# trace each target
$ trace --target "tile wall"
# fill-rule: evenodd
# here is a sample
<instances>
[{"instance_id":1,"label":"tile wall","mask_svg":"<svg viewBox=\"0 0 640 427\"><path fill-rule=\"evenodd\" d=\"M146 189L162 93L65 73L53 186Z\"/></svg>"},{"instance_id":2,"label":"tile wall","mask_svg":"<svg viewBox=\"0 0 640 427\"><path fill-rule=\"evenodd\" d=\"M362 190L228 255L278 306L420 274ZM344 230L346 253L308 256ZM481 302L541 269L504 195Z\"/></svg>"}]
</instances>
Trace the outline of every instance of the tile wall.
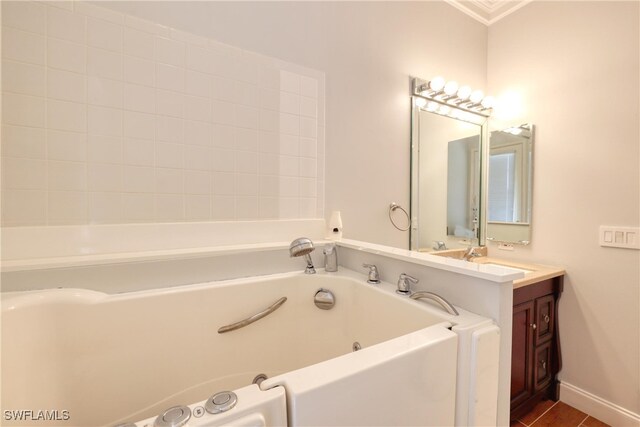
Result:
<instances>
[{"instance_id":1,"label":"tile wall","mask_svg":"<svg viewBox=\"0 0 640 427\"><path fill-rule=\"evenodd\" d=\"M82 2L2 2L2 226L192 221L323 218L324 174L324 74L109 10Z\"/></svg>"}]
</instances>

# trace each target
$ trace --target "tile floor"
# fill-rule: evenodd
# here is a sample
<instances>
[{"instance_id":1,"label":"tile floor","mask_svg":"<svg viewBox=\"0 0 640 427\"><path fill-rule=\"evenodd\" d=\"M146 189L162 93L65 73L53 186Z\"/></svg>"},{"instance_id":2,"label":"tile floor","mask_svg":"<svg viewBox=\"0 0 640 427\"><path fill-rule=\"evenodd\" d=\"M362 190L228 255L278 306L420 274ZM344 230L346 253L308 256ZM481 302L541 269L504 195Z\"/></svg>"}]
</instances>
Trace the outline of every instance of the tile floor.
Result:
<instances>
[{"instance_id":1,"label":"tile floor","mask_svg":"<svg viewBox=\"0 0 640 427\"><path fill-rule=\"evenodd\" d=\"M560 401L555 402L548 400L543 400L530 412L516 421L511 422L511 427L547 427L610 427L609 425L575 408Z\"/></svg>"}]
</instances>

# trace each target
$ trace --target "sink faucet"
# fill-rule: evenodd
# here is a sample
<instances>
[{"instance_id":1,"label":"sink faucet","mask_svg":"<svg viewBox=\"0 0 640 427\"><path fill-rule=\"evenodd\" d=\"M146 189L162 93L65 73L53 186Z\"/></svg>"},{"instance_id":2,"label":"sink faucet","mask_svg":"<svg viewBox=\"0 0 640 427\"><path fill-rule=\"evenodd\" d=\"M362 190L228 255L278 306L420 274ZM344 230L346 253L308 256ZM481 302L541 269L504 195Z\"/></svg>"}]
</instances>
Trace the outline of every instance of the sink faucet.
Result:
<instances>
[{"instance_id":1,"label":"sink faucet","mask_svg":"<svg viewBox=\"0 0 640 427\"><path fill-rule=\"evenodd\" d=\"M463 260L468 261L475 257L480 257L483 255L478 252L476 252L477 247L471 246L467 249L467 250L463 256Z\"/></svg>"},{"instance_id":2,"label":"sink faucet","mask_svg":"<svg viewBox=\"0 0 640 427\"><path fill-rule=\"evenodd\" d=\"M404 273L401 273L398 280L397 284L397 288L396 292L403 295L407 295L411 294L411 289L410 291L411 284L415 284L419 282L419 280L415 278Z\"/></svg>"}]
</instances>

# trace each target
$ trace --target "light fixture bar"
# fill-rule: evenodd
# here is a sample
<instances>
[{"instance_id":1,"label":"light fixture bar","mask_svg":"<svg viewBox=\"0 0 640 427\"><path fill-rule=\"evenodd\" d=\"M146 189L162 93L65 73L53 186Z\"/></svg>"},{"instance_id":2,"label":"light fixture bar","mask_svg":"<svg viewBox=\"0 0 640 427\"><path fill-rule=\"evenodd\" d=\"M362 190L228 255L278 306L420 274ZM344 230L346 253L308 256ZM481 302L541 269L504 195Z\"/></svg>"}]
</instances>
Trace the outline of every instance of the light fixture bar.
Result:
<instances>
[{"instance_id":1,"label":"light fixture bar","mask_svg":"<svg viewBox=\"0 0 640 427\"><path fill-rule=\"evenodd\" d=\"M429 81L418 78L412 78L412 95L418 97L452 108L456 108L465 112L476 114L485 117L490 117L492 110L494 101L493 97L486 96L480 91L473 91L467 86L458 87L458 84L454 81L445 82L442 77L437 77Z\"/></svg>"}]
</instances>

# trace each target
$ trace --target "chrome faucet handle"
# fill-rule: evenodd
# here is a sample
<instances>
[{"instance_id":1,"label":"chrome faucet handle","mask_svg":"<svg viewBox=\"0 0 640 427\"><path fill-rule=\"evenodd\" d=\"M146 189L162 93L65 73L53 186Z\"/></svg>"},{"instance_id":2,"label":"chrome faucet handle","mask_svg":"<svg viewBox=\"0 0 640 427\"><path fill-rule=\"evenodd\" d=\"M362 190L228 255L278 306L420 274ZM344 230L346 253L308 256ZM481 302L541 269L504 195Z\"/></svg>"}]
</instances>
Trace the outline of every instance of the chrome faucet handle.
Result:
<instances>
[{"instance_id":1,"label":"chrome faucet handle","mask_svg":"<svg viewBox=\"0 0 640 427\"><path fill-rule=\"evenodd\" d=\"M397 284L397 288L396 292L403 295L409 295L411 292L410 287L411 289L411 284L417 284L420 280L404 273L401 273L398 280Z\"/></svg>"},{"instance_id":2,"label":"chrome faucet handle","mask_svg":"<svg viewBox=\"0 0 640 427\"><path fill-rule=\"evenodd\" d=\"M374 284L379 284L380 282L379 274L378 270L376 266L372 264L363 263L362 266L366 268L369 268L368 278L367 283Z\"/></svg>"}]
</instances>

